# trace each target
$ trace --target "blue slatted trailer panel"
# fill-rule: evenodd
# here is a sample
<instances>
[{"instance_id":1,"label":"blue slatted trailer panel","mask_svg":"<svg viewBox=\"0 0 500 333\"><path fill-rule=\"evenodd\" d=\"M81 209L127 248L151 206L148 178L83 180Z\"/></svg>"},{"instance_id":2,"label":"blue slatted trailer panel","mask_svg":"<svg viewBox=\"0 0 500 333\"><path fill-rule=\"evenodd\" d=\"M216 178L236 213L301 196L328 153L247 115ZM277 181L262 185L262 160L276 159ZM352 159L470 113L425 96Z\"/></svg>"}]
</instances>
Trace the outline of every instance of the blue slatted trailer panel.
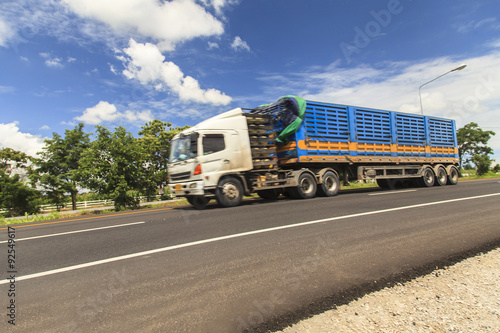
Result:
<instances>
[{"instance_id":1,"label":"blue slatted trailer panel","mask_svg":"<svg viewBox=\"0 0 500 333\"><path fill-rule=\"evenodd\" d=\"M344 162L343 157L350 157L357 162L362 161L379 162L384 160L402 158L407 163L413 160L418 163L425 158L439 158L454 159L458 157L456 146L455 124L453 120L389 111L326 103L307 101L305 116L303 123L296 134L291 138L292 144L279 153L281 159L305 158L304 161L320 162L327 161Z\"/></svg>"},{"instance_id":2,"label":"blue slatted trailer panel","mask_svg":"<svg viewBox=\"0 0 500 333\"><path fill-rule=\"evenodd\" d=\"M391 143L391 131L390 112L362 109L356 108L354 112L355 116L356 132L357 141L360 142L386 143Z\"/></svg>"},{"instance_id":3,"label":"blue slatted trailer panel","mask_svg":"<svg viewBox=\"0 0 500 333\"><path fill-rule=\"evenodd\" d=\"M307 106L305 114L305 121L304 121L308 136L310 140L327 141L348 141L349 137L348 120L348 114L347 107L343 106L331 105L319 103L307 103Z\"/></svg>"},{"instance_id":4,"label":"blue slatted trailer panel","mask_svg":"<svg viewBox=\"0 0 500 333\"><path fill-rule=\"evenodd\" d=\"M410 144L419 144L424 145L426 141L425 125L423 116L416 116L399 113L395 115L396 125L396 137L397 143Z\"/></svg>"},{"instance_id":5,"label":"blue slatted trailer panel","mask_svg":"<svg viewBox=\"0 0 500 333\"><path fill-rule=\"evenodd\" d=\"M430 140L431 146L454 146L454 134L452 122L451 120L440 119L428 117L429 126L429 130Z\"/></svg>"}]
</instances>

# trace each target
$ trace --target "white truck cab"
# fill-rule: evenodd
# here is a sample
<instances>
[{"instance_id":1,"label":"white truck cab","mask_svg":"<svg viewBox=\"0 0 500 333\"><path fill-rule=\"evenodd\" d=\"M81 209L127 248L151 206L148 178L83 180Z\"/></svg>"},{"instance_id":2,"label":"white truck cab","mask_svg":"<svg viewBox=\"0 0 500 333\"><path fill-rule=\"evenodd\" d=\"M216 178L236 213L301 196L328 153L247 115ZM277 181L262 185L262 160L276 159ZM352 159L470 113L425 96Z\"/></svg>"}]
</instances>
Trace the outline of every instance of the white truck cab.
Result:
<instances>
[{"instance_id":1,"label":"white truck cab","mask_svg":"<svg viewBox=\"0 0 500 333\"><path fill-rule=\"evenodd\" d=\"M244 190L242 181L238 184L231 183L227 184L221 184L221 178L238 178L238 174L253 169L250 144L246 119L241 108L237 108L206 120L178 134L172 139L171 152L168 165L170 181L169 185L170 193L175 196L186 197L188 201L196 206L203 206L207 204L211 197L215 197L217 186L226 191L232 191L233 195L240 198L234 198L240 200Z\"/></svg>"}]
</instances>

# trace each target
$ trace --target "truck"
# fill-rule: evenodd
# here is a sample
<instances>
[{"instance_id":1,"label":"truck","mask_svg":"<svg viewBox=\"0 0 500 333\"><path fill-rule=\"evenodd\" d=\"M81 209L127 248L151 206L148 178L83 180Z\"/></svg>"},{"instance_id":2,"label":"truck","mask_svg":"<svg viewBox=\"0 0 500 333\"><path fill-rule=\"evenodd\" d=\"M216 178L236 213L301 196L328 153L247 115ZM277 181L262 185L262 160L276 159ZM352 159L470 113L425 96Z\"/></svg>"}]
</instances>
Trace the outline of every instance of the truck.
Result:
<instances>
[{"instance_id":1,"label":"truck","mask_svg":"<svg viewBox=\"0 0 500 333\"><path fill-rule=\"evenodd\" d=\"M375 181L381 188L392 188L396 183L427 187L457 184L459 176L456 128L454 120L437 117L353 106L302 100L298 97L287 96L272 104L250 109L237 108L215 116L183 131L175 136L171 143L171 152L168 163L170 193L177 197L184 197L197 209L204 209L213 198L223 207L238 206L242 201L243 196L255 193L263 199L274 200L282 195L294 199L308 199L317 195L329 197L337 195L341 181L345 184L352 180ZM297 112L291 109L302 101L301 119L297 119ZM286 139L281 138L282 134L295 125L295 127ZM286 123L291 111L295 112L295 121Z\"/></svg>"}]
</instances>

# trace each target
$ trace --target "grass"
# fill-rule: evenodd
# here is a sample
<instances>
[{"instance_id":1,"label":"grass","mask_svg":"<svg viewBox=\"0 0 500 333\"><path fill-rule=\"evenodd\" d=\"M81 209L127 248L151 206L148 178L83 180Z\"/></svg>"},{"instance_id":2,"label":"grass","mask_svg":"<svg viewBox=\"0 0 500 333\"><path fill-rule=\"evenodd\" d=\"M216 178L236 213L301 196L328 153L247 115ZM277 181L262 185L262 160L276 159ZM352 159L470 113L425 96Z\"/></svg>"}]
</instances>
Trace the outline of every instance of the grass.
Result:
<instances>
[{"instance_id":1,"label":"grass","mask_svg":"<svg viewBox=\"0 0 500 333\"><path fill-rule=\"evenodd\" d=\"M494 173L493 171L489 171L489 172L485 174L480 176L476 174L476 170L462 170L461 172L463 176L459 179L462 180L468 180L483 179L500 178L500 174L498 173Z\"/></svg>"},{"instance_id":2,"label":"grass","mask_svg":"<svg viewBox=\"0 0 500 333\"><path fill-rule=\"evenodd\" d=\"M112 209L107 209L101 210L95 209L93 210L82 210L77 212L71 213L65 213L55 212L47 214L37 214L31 215L25 214L25 217L20 219L7 219L4 217L0 217L0 226L3 225L20 224L24 223L35 222L68 218L83 216L87 216L104 214L117 212ZM182 205L186 205L189 203L185 200L176 200L171 202L163 202L156 204L152 204L141 206L140 209L156 208L169 207L173 207ZM132 211L132 209L124 209L120 211Z\"/></svg>"}]
</instances>

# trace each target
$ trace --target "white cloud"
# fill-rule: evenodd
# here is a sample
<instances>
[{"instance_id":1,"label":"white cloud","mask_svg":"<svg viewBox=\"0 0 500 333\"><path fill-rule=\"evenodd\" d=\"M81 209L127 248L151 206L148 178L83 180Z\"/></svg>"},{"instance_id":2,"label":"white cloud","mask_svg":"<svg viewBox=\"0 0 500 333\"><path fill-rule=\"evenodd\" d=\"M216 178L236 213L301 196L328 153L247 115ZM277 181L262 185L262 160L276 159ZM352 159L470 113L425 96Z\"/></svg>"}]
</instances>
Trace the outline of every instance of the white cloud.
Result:
<instances>
[{"instance_id":1,"label":"white cloud","mask_svg":"<svg viewBox=\"0 0 500 333\"><path fill-rule=\"evenodd\" d=\"M236 36L233 41L231 45L231 48L236 51L250 51L250 49L249 45L238 36Z\"/></svg>"},{"instance_id":2,"label":"white cloud","mask_svg":"<svg viewBox=\"0 0 500 333\"><path fill-rule=\"evenodd\" d=\"M500 29L500 24L498 24L497 19L494 17L488 17L490 18L486 18L479 21L471 21L467 23L463 24L460 24L455 26L458 32L463 33L465 33L484 27L494 30L496 30Z\"/></svg>"},{"instance_id":3,"label":"white cloud","mask_svg":"<svg viewBox=\"0 0 500 333\"><path fill-rule=\"evenodd\" d=\"M10 86L0 86L0 94L14 93L13 92L15 91L15 88Z\"/></svg>"},{"instance_id":4,"label":"white cloud","mask_svg":"<svg viewBox=\"0 0 500 333\"><path fill-rule=\"evenodd\" d=\"M135 33L157 40L162 50L173 50L178 43L198 37L223 34L224 30L222 23L193 0L177 0L161 2L156 0L109 0L105 1L85 0L62 0L66 5L79 16L94 19L107 24L116 31L123 34Z\"/></svg>"},{"instance_id":5,"label":"white cloud","mask_svg":"<svg viewBox=\"0 0 500 333\"><path fill-rule=\"evenodd\" d=\"M93 107L86 109L81 116L75 118L75 120L84 122L84 123L92 125L97 125L103 122L120 122L124 121L132 123L139 121L144 122L150 121L154 119L153 115L150 110L140 111L141 112L136 111L136 112L128 110L123 113L119 112L118 111L115 105L105 101L101 101Z\"/></svg>"},{"instance_id":6,"label":"white cloud","mask_svg":"<svg viewBox=\"0 0 500 333\"><path fill-rule=\"evenodd\" d=\"M209 50L214 49L218 49L219 47L218 43L214 42L208 42L208 48Z\"/></svg>"},{"instance_id":7,"label":"white cloud","mask_svg":"<svg viewBox=\"0 0 500 333\"><path fill-rule=\"evenodd\" d=\"M61 68L65 66L61 63L62 59L58 58L56 58L46 59L45 63L48 67L55 68Z\"/></svg>"},{"instance_id":8,"label":"white cloud","mask_svg":"<svg viewBox=\"0 0 500 333\"><path fill-rule=\"evenodd\" d=\"M47 125L42 125L44 126L40 127L40 130L50 130L50 127Z\"/></svg>"},{"instance_id":9,"label":"white cloud","mask_svg":"<svg viewBox=\"0 0 500 333\"><path fill-rule=\"evenodd\" d=\"M0 46L7 46L7 43L12 36L14 36L14 32L12 28L0 17Z\"/></svg>"},{"instance_id":10,"label":"white cloud","mask_svg":"<svg viewBox=\"0 0 500 333\"><path fill-rule=\"evenodd\" d=\"M18 126L19 124L18 122L6 123L8 124L2 123L0 125L0 147L2 148L6 147L11 148L15 150L21 151L31 156L36 156L37 153L42 151L42 149L45 145L44 143L44 139L39 136L33 135L29 133L25 133L21 132Z\"/></svg>"},{"instance_id":11,"label":"white cloud","mask_svg":"<svg viewBox=\"0 0 500 333\"><path fill-rule=\"evenodd\" d=\"M104 121L113 121L120 117L120 115L117 111L117 109L115 105L109 103L104 101L100 101L96 106L86 109L82 115L83 116L76 117L75 119L91 125L95 125L99 124Z\"/></svg>"},{"instance_id":12,"label":"white cloud","mask_svg":"<svg viewBox=\"0 0 500 333\"><path fill-rule=\"evenodd\" d=\"M62 63L63 60L60 58L56 57L52 57L50 53L40 53L40 56L45 59L45 64L47 67L56 68L63 68L64 66Z\"/></svg>"},{"instance_id":13,"label":"white cloud","mask_svg":"<svg viewBox=\"0 0 500 333\"><path fill-rule=\"evenodd\" d=\"M130 122L135 122L140 121L144 123L151 121L155 118L150 110L146 110L141 112L136 112L128 110L124 113L124 117Z\"/></svg>"},{"instance_id":14,"label":"white cloud","mask_svg":"<svg viewBox=\"0 0 500 333\"><path fill-rule=\"evenodd\" d=\"M238 2L235 0L200 0L204 5L206 7L213 7L217 15L222 15L222 10L225 6Z\"/></svg>"},{"instance_id":15,"label":"white cloud","mask_svg":"<svg viewBox=\"0 0 500 333\"><path fill-rule=\"evenodd\" d=\"M226 105L230 103L231 98L218 90L214 89L205 90L200 88L199 82L190 76L184 76L184 74L178 66L172 62L166 61L159 48L155 45L148 43L144 44L138 43L131 39L128 48L123 51L130 57L121 59L125 61L126 69L122 72L127 78L139 80L141 84L154 86L158 90L168 90L178 95L181 101L190 102L206 103L216 105Z\"/></svg>"}]
</instances>

